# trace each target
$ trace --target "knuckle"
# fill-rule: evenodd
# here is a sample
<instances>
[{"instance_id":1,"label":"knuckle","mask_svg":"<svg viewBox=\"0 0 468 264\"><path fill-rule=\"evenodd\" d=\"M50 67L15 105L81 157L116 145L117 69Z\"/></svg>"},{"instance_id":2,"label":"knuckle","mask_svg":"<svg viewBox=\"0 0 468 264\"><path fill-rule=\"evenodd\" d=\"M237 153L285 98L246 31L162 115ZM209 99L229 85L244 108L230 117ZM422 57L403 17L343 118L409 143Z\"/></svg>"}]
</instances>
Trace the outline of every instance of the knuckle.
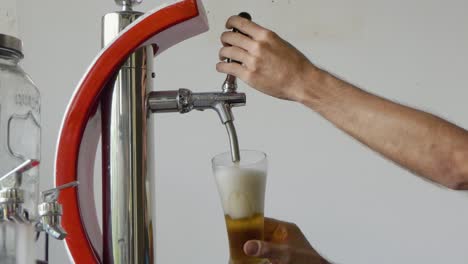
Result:
<instances>
[{"instance_id":1,"label":"knuckle","mask_svg":"<svg viewBox=\"0 0 468 264\"><path fill-rule=\"evenodd\" d=\"M239 29L245 28L250 22L249 20L241 18L237 18L239 19Z\"/></svg>"},{"instance_id":2,"label":"knuckle","mask_svg":"<svg viewBox=\"0 0 468 264\"><path fill-rule=\"evenodd\" d=\"M248 82L251 82L255 77L255 72L253 71L246 71L244 75L244 79ZM266 250L268 250L267 248Z\"/></svg>"},{"instance_id":3,"label":"knuckle","mask_svg":"<svg viewBox=\"0 0 468 264\"><path fill-rule=\"evenodd\" d=\"M231 26L236 19L236 16L234 15L230 17L229 17L226 23L227 28L228 27Z\"/></svg>"},{"instance_id":4,"label":"knuckle","mask_svg":"<svg viewBox=\"0 0 468 264\"><path fill-rule=\"evenodd\" d=\"M264 46L262 43L258 42L254 42L252 45L252 51L253 53L258 55L259 54L262 52L262 49Z\"/></svg>"},{"instance_id":5,"label":"knuckle","mask_svg":"<svg viewBox=\"0 0 468 264\"><path fill-rule=\"evenodd\" d=\"M229 35L228 33L230 32L225 31L227 32L223 32L221 35L221 40L227 40L227 39Z\"/></svg>"},{"instance_id":6,"label":"knuckle","mask_svg":"<svg viewBox=\"0 0 468 264\"><path fill-rule=\"evenodd\" d=\"M232 54L233 48L230 46L226 46L228 47L224 47L223 46L222 51L224 55L228 55Z\"/></svg>"},{"instance_id":7,"label":"knuckle","mask_svg":"<svg viewBox=\"0 0 468 264\"><path fill-rule=\"evenodd\" d=\"M256 72L258 69L260 65L261 67L261 59L258 57L251 57L250 62L252 67L252 71Z\"/></svg>"},{"instance_id":8,"label":"knuckle","mask_svg":"<svg viewBox=\"0 0 468 264\"><path fill-rule=\"evenodd\" d=\"M272 31L267 29L264 29L261 33L261 38L264 40L268 40L266 41L270 40L274 38L276 34Z\"/></svg>"}]
</instances>

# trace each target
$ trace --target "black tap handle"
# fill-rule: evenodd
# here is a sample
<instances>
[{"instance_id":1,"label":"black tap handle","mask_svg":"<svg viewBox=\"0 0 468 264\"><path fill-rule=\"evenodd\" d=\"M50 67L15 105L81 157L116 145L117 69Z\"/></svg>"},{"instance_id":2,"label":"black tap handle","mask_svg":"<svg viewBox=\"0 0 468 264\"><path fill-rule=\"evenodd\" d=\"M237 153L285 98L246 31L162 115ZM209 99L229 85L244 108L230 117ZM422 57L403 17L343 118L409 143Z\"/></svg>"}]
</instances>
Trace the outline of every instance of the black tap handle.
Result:
<instances>
[{"instance_id":1,"label":"black tap handle","mask_svg":"<svg viewBox=\"0 0 468 264\"><path fill-rule=\"evenodd\" d=\"M252 16L248 13L246 12L243 12L239 13L239 16L249 20L252 20Z\"/></svg>"},{"instance_id":2,"label":"black tap handle","mask_svg":"<svg viewBox=\"0 0 468 264\"><path fill-rule=\"evenodd\" d=\"M243 18L247 19L251 21L252 20L252 16L248 13L246 12L242 12L237 15ZM228 58L227 61L229 63L233 62L235 63L242 64L238 61L232 60L233 59ZM233 31L234 32L244 34L238 30L239 29L233 28L232 32Z\"/></svg>"}]
</instances>

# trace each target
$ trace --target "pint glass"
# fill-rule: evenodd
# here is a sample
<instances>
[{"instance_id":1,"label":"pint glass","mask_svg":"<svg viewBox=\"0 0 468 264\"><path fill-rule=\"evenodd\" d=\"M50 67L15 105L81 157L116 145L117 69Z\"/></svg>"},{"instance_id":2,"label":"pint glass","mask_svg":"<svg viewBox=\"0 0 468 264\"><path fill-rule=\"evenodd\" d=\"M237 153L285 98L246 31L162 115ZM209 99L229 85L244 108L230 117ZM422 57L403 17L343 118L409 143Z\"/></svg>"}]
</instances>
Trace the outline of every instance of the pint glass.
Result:
<instances>
[{"instance_id":1,"label":"pint glass","mask_svg":"<svg viewBox=\"0 0 468 264\"><path fill-rule=\"evenodd\" d=\"M244 243L250 240L264 240L264 208L265 192L267 176L267 159L265 154L259 151L243 150L240 152L241 161L237 163L232 163L230 152L219 154L212 159L213 170L222 204L225 219L229 242L230 252L230 264L254 264L265 263L265 260L246 256L243 250Z\"/></svg>"}]
</instances>

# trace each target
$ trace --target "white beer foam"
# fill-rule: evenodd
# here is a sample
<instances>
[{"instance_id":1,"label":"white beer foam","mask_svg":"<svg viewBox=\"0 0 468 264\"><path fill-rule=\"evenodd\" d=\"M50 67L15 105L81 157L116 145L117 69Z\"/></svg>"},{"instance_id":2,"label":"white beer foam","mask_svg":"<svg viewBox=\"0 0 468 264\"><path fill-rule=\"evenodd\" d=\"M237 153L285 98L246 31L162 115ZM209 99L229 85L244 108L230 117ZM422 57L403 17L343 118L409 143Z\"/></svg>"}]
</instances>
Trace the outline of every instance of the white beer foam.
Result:
<instances>
[{"instance_id":1,"label":"white beer foam","mask_svg":"<svg viewBox=\"0 0 468 264\"><path fill-rule=\"evenodd\" d=\"M234 219L247 218L259 213L263 213L266 181L266 173L261 171L250 169L245 169L237 167L232 167L228 168L216 168L215 175L218 189L222 202L224 213Z\"/></svg>"}]
</instances>

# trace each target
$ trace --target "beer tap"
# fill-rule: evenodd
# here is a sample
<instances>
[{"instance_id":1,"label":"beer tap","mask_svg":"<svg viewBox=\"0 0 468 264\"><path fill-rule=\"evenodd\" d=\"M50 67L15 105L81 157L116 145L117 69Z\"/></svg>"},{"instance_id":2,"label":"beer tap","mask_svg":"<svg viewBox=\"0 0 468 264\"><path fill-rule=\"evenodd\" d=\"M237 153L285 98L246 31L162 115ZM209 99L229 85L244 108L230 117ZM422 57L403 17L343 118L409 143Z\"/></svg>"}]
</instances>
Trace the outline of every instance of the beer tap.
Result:
<instances>
[{"instance_id":1,"label":"beer tap","mask_svg":"<svg viewBox=\"0 0 468 264\"><path fill-rule=\"evenodd\" d=\"M61 211L51 205L45 214L39 211L40 217L57 216L56 223L62 219L62 226L70 232L65 242L76 263L154 263L154 221L153 217L154 189L154 167L150 165L156 148L152 141L154 137L154 120L149 120L149 114L174 112L187 113L195 109L202 111L208 109L215 110L228 133L233 161L240 160L239 149L232 108L246 105L246 95L237 91L237 85L235 76L228 76L218 91L200 93L185 89L168 91L154 90L152 76L153 70L152 59L180 42L207 31L209 26L202 0L179 0L171 4L156 8L145 14L131 9L143 0L114 0L122 9L106 14L103 18L102 50L92 63L78 85L66 111L58 142L55 171L57 185L78 181L83 182L82 190L63 193L59 199L65 212L60 219ZM102 157L103 205L102 234L99 229L92 187L93 169L99 134L101 134ZM55 237L62 238L64 233L59 227ZM56 199L44 202L55 203ZM48 222L43 219L42 224ZM41 229L46 230L44 224Z\"/></svg>"},{"instance_id":2,"label":"beer tap","mask_svg":"<svg viewBox=\"0 0 468 264\"><path fill-rule=\"evenodd\" d=\"M226 126L230 141L232 157L233 161L237 161L240 159L239 152L238 141L235 127L233 123L234 119L231 108L246 105L246 95L235 91L223 92L194 93L187 89L180 89L177 91L157 91L149 93L148 101L148 105L152 113L157 113L178 112L183 114L195 109L196 110L203 111L207 109L211 109L216 111L220 118L222 123Z\"/></svg>"},{"instance_id":3,"label":"beer tap","mask_svg":"<svg viewBox=\"0 0 468 264\"><path fill-rule=\"evenodd\" d=\"M209 109L215 110L219 116L221 121L225 126L229 137L232 161L237 162L241 159L240 155L238 139L236 129L234 125L234 117L232 111L232 107L245 106L246 102L246 97L245 93L237 93L237 80L235 76L228 74L222 86L222 92L194 93L187 89L180 89L177 91L155 91L150 93L148 97L148 106L152 113L164 112L172 112L187 113L194 109L202 111ZM250 14L243 12L238 15L251 20ZM240 62L232 60L228 58L227 63L240 63ZM233 32L240 32L236 29L233 29Z\"/></svg>"}]
</instances>

